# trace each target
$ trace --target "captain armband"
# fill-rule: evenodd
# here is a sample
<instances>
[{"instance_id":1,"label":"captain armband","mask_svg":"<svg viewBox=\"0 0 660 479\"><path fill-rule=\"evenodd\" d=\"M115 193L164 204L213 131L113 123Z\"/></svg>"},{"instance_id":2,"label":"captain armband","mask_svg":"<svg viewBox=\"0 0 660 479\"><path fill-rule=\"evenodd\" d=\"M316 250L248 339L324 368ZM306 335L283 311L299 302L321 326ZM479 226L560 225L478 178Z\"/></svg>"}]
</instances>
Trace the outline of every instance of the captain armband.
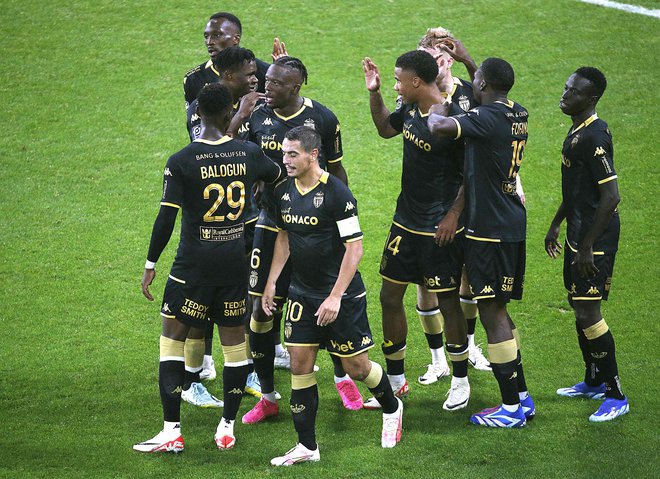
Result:
<instances>
[{"instance_id":1,"label":"captain armband","mask_svg":"<svg viewBox=\"0 0 660 479\"><path fill-rule=\"evenodd\" d=\"M361 233L361 229L359 223L358 216L351 216L351 217L336 221L340 237L343 238L349 237ZM353 205L349 202L348 204Z\"/></svg>"}]
</instances>

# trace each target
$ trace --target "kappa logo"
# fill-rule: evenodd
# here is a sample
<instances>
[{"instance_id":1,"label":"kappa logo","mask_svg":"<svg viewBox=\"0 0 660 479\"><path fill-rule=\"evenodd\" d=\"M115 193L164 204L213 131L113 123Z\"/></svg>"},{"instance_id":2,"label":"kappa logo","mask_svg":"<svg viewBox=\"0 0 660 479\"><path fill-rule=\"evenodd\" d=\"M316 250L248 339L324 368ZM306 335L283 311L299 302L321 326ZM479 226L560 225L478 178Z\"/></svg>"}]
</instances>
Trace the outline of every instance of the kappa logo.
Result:
<instances>
[{"instance_id":1,"label":"kappa logo","mask_svg":"<svg viewBox=\"0 0 660 479\"><path fill-rule=\"evenodd\" d=\"M345 212L347 212L351 210L355 209L355 205L350 201L346 203Z\"/></svg>"},{"instance_id":2,"label":"kappa logo","mask_svg":"<svg viewBox=\"0 0 660 479\"><path fill-rule=\"evenodd\" d=\"M181 394L182 392L182 386L177 386L172 392L172 394Z\"/></svg>"},{"instance_id":3,"label":"kappa logo","mask_svg":"<svg viewBox=\"0 0 660 479\"><path fill-rule=\"evenodd\" d=\"M409 111L409 115L413 118L415 117L416 113L416 112L414 109Z\"/></svg>"},{"instance_id":4,"label":"kappa logo","mask_svg":"<svg viewBox=\"0 0 660 479\"><path fill-rule=\"evenodd\" d=\"M262 125L269 126L273 126L272 118L268 117L267 118L266 117L262 123Z\"/></svg>"},{"instance_id":5,"label":"kappa logo","mask_svg":"<svg viewBox=\"0 0 660 479\"><path fill-rule=\"evenodd\" d=\"M495 291L493 289L490 285L486 285L480 292L480 294L491 294Z\"/></svg>"},{"instance_id":6,"label":"kappa logo","mask_svg":"<svg viewBox=\"0 0 660 479\"><path fill-rule=\"evenodd\" d=\"M291 201L290 198L290 196L288 192L286 192L282 195L281 200L286 201Z\"/></svg>"},{"instance_id":7,"label":"kappa logo","mask_svg":"<svg viewBox=\"0 0 660 479\"><path fill-rule=\"evenodd\" d=\"M251 352L253 359L260 359L265 357L265 355L264 353L254 352L255 351Z\"/></svg>"},{"instance_id":8,"label":"kappa logo","mask_svg":"<svg viewBox=\"0 0 660 479\"><path fill-rule=\"evenodd\" d=\"M603 352L594 352L590 353L593 358L597 359L601 359L607 356L608 353L605 351Z\"/></svg>"},{"instance_id":9,"label":"kappa logo","mask_svg":"<svg viewBox=\"0 0 660 479\"><path fill-rule=\"evenodd\" d=\"M243 391L239 388L234 388L230 390L227 392L230 394L242 395L243 393Z\"/></svg>"},{"instance_id":10,"label":"kappa logo","mask_svg":"<svg viewBox=\"0 0 660 479\"><path fill-rule=\"evenodd\" d=\"M605 151L603 147L599 146L600 147L597 147L595 151L594 156L603 156L605 155Z\"/></svg>"},{"instance_id":11,"label":"kappa logo","mask_svg":"<svg viewBox=\"0 0 660 479\"><path fill-rule=\"evenodd\" d=\"M289 406L293 414L297 414L301 413L306 410L306 409L305 405L299 404L293 404Z\"/></svg>"},{"instance_id":12,"label":"kappa logo","mask_svg":"<svg viewBox=\"0 0 660 479\"><path fill-rule=\"evenodd\" d=\"M575 294L577 293L576 288L576 284L574 283L571 284L570 294Z\"/></svg>"},{"instance_id":13,"label":"kappa logo","mask_svg":"<svg viewBox=\"0 0 660 479\"><path fill-rule=\"evenodd\" d=\"M168 303L164 303L162 309L163 312L171 312L171 308L170 310Z\"/></svg>"},{"instance_id":14,"label":"kappa logo","mask_svg":"<svg viewBox=\"0 0 660 479\"><path fill-rule=\"evenodd\" d=\"M167 166L164 171L164 176L173 176L169 168Z\"/></svg>"},{"instance_id":15,"label":"kappa logo","mask_svg":"<svg viewBox=\"0 0 660 479\"><path fill-rule=\"evenodd\" d=\"M517 373L515 370L509 379L510 380L516 379L517 377Z\"/></svg>"},{"instance_id":16,"label":"kappa logo","mask_svg":"<svg viewBox=\"0 0 660 479\"><path fill-rule=\"evenodd\" d=\"M593 286L591 286L587 292L587 294L592 295L599 295L600 293L599 289L597 287Z\"/></svg>"},{"instance_id":17,"label":"kappa logo","mask_svg":"<svg viewBox=\"0 0 660 479\"><path fill-rule=\"evenodd\" d=\"M473 113L477 115L479 115L479 111L478 108L474 108L470 110L469 109L469 113Z\"/></svg>"},{"instance_id":18,"label":"kappa logo","mask_svg":"<svg viewBox=\"0 0 660 479\"><path fill-rule=\"evenodd\" d=\"M367 336L362 337L361 346L366 346L371 344L372 342L371 338Z\"/></svg>"}]
</instances>

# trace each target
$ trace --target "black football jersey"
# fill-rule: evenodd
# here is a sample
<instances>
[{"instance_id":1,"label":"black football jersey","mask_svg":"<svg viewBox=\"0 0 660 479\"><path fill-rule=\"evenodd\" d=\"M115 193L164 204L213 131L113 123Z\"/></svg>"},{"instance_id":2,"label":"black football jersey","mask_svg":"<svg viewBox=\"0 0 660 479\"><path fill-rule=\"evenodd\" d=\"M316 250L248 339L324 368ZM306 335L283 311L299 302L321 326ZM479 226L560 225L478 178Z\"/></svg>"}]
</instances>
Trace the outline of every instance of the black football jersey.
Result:
<instances>
[{"instance_id":1,"label":"black football jersey","mask_svg":"<svg viewBox=\"0 0 660 479\"><path fill-rule=\"evenodd\" d=\"M321 136L322 146L319 158L319 165L325 170L328 163L333 163L341 161L343 157L340 124L333 112L321 104L308 98L303 98L303 104L299 111L288 117L283 117L263 103L259 104L252 113L249 120L243 124L239 131L240 137L258 145L266 155L281 166L283 167L282 142L286 133L293 128L299 126L306 126L314 128ZM272 211L274 200L272 196L272 189L266 188L262 197L262 206Z\"/></svg>"},{"instance_id":2,"label":"black football jersey","mask_svg":"<svg viewBox=\"0 0 660 479\"><path fill-rule=\"evenodd\" d=\"M196 98L199 92L206 84L218 82L220 73L215 68L211 59L188 71L185 75L183 81L185 104L187 110L189 106ZM265 92L265 74L270 65L260 59L256 59L258 86L257 91L262 93Z\"/></svg>"},{"instance_id":3,"label":"black football jersey","mask_svg":"<svg viewBox=\"0 0 660 479\"><path fill-rule=\"evenodd\" d=\"M403 165L401 183L401 192L397 200L394 221L407 229L425 233L434 232L438 223L452 206L462 182L462 173L464 153L464 142L446 137L439 137L431 134L427 125L428 114L422 114L419 110L417 104L401 104L399 108L390 115L389 122L392 127L403 134ZM463 100L464 106L469 107L473 100L471 88L455 78L454 95L458 91L457 97L467 98L467 103ZM457 101L452 101L451 114L458 114L463 111Z\"/></svg>"},{"instance_id":4,"label":"black football jersey","mask_svg":"<svg viewBox=\"0 0 660 479\"><path fill-rule=\"evenodd\" d=\"M526 210L516 192L516 179L523 157L528 135L528 112L524 107L512 101L503 102L497 101L493 103L476 107L465 113L450 117L456 122L458 129L457 138L465 137L465 164L464 169L466 206L465 215L466 237L474 240L489 241L519 242L526 239Z\"/></svg>"},{"instance_id":5,"label":"black football jersey","mask_svg":"<svg viewBox=\"0 0 660 479\"><path fill-rule=\"evenodd\" d=\"M190 284L211 284L224 285L247 284L248 269L244 243L244 229L252 185L258 180L274 183L281 174L280 168L263 154L260 149L251 144L225 136L216 141L196 140L169 158L164 171L162 205L178 208L182 210L180 241L171 272L172 277Z\"/></svg>"},{"instance_id":6,"label":"black football jersey","mask_svg":"<svg viewBox=\"0 0 660 479\"><path fill-rule=\"evenodd\" d=\"M292 267L291 290L297 293L325 299L332 290L338 277L345 250L344 243L361 240L363 235L359 225L357 203L348 187L335 177L324 171L316 186L302 194L296 179L288 178L275 187L277 219L277 227L288 231L290 258ZM356 273L345 293L345 297L353 298L364 293L365 289L359 272Z\"/></svg>"},{"instance_id":7,"label":"black football jersey","mask_svg":"<svg viewBox=\"0 0 660 479\"><path fill-rule=\"evenodd\" d=\"M201 131L201 119L197 113L197 107L198 103L196 98L187 107L187 111L186 126L190 140L191 142L200 137ZM233 105L233 109L232 114L235 114L237 112L240 105L240 101Z\"/></svg>"},{"instance_id":8,"label":"black football jersey","mask_svg":"<svg viewBox=\"0 0 660 479\"><path fill-rule=\"evenodd\" d=\"M613 157L614 153L611 134L606 123L594 114L579 126L569 130L562 149L562 194L567 223L567 241L574 249L578 249L581 241L592 226L600 197L599 185L616 179L617 175L614 168ZM606 229L594 243L593 250L603 252L613 252L617 250L620 230L619 213L615 211Z\"/></svg>"}]
</instances>

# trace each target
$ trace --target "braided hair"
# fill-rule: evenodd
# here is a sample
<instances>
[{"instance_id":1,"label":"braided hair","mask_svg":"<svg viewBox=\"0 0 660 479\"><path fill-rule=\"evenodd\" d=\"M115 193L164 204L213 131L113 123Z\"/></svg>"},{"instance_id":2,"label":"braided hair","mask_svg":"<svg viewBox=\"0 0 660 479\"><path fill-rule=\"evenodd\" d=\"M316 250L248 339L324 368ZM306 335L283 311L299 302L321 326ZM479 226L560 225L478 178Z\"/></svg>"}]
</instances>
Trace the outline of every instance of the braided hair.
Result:
<instances>
[{"instance_id":1,"label":"braided hair","mask_svg":"<svg viewBox=\"0 0 660 479\"><path fill-rule=\"evenodd\" d=\"M288 56L277 59L273 64L284 67L288 69L296 70L299 72L301 79L301 83L307 84L308 75L307 70L305 66L300 59L291 56Z\"/></svg>"}]
</instances>

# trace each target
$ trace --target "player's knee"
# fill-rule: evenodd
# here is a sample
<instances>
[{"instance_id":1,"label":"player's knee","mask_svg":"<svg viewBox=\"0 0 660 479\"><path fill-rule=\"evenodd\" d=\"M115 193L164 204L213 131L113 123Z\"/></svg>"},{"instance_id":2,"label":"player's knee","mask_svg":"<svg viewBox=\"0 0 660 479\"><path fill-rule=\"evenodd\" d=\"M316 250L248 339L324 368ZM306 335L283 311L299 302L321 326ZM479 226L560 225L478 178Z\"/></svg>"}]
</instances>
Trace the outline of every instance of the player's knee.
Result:
<instances>
[{"instance_id":1,"label":"player's knee","mask_svg":"<svg viewBox=\"0 0 660 479\"><path fill-rule=\"evenodd\" d=\"M371 366L366 354L361 354L356 357L342 359L342 364L345 371L352 380L363 382L369 374Z\"/></svg>"}]
</instances>

